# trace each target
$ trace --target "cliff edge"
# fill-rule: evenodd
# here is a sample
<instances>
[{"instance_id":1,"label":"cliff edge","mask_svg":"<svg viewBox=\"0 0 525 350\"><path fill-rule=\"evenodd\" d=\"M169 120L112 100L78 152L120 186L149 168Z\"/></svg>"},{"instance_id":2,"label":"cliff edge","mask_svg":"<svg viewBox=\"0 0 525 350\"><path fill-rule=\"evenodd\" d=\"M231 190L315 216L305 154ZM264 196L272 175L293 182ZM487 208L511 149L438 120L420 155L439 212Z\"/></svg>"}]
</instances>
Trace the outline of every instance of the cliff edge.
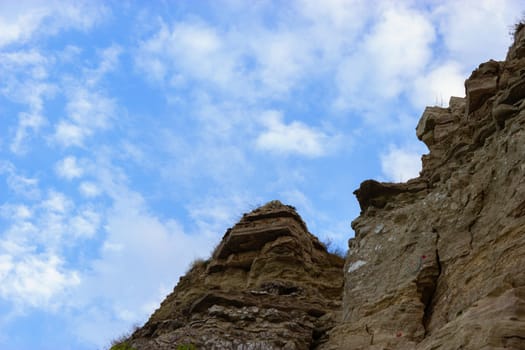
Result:
<instances>
[{"instance_id":1,"label":"cliff edge","mask_svg":"<svg viewBox=\"0 0 525 350\"><path fill-rule=\"evenodd\" d=\"M326 334L340 318L343 277L341 272L345 261L341 257L328 253L325 246L309 233L305 224L293 207L284 205L278 201L272 201L244 216L233 228L229 229L209 260L195 263L145 325L134 333L128 343L134 349L305 349L318 346L326 341Z\"/></svg>"},{"instance_id":2,"label":"cliff edge","mask_svg":"<svg viewBox=\"0 0 525 350\"><path fill-rule=\"evenodd\" d=\"M405 183L382 183L372 180L364 181L355 192L361 208L361 215L351 223L356 235L350 241L346 260L328 253L323 245L310 233L294 208L275 201L244 215L240 222L226 232L211 259L194 265L142 328L138 329L126 343L135 349L414 349L420 350L480 349L525 349L525 24L516 26L515 40L504 62L491 61L481 64L465 82L466 98L452 97L448 108L426 107L415 133L429 148L429 154L423 156L420 176Z\"/></svg>"},{"instance_id":3,"label":"cliff edge","mask_svg":"<svg viewBox=\"0 0 525 350\"><path fill-rule=\"evenodd\" d=\"M466 98L452 97L448 108L427 107L416 129L417 137L427 145L430 151L423 159L423 168L419 177L402 184L381 183L372 180L364 181L355 193L361 206L361 215L352 222L356 237L349 241L349 252L345 267L345 282L341 323L330 332L330 342L323 347L329 349L525 349L525 209L525 29L520 24L515 35L515 41L504 62L489 61L480 65L465 82Z\"/></svg>"}]
</instances>

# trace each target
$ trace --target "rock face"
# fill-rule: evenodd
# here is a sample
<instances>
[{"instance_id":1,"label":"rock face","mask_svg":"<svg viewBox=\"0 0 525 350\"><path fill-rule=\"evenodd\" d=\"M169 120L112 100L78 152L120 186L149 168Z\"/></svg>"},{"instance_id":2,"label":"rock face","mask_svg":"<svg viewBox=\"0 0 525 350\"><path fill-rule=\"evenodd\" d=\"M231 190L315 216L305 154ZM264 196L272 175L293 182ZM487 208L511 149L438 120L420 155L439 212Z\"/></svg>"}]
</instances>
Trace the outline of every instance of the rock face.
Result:
<instances>
[{"instance_id":1,"label":"rock face","mask_svg":"<svg viewBox=\"0 0 525 350\"><path fill-rule=\"evenodd\" d=\"M505 62L490 61L480 65L466 82L466 99L451 97L449 108L427 107L416 129L417 136L431 151L423 157L423 168L419 177L402 184L381 183L369 180L362 183L356 194L362 209L361 215L352 223L356 237L349 241L349 252L345 266L345 282L341 323L330 331L330 341L323 345L324 349L525 349L525 29L520 28Z\"/></svg>"},{"instance_id":2,"label":"rock face","mask_svg":"<svg viewBox=\"0 0 525 350\"><path fill-rule=\"evenodd\" d=\"M308 232L304 223L292 207L272 202L244 216L240 222L227 232L209 261L196 264L180 282L146 324L133 335L128 342L136 349L175 349L182 344L193 344L198 349L413 349L421 350L478 349L525 349L525 25L518 25L514 44L503 62L490 61L479 66L465 83L466 98L452 97L448 108L427 107L416 129L416 136L427 145L430 152L422 157L423 167L419 177L399 184L364 181L355 193L361 207L361 215L351 223L356 235L349 242L349 251L343 268L343 260L328 253L322 244Z\"/></svg>"},{"instance_id":3,"label":"rock face","mask_svg":"<svg viewBox=\"0 0 525 350\"><path fill-rule=\"evenodd\" d=\"M179 349L186 345L192 345L197 349L308 349L318 346L326 341L326 333L340 318L343 279L342 270L344 262L342 258L327 252L325 246L309 233L304 223L293 207L284 205L277 201L272 201L264 206L244 215L240 222L227 231L210 260L196 263L186 275L182 277L172 294L168 296L143 327L134 333L128 342L134 349Z\"/></svg>"}]
</instances>

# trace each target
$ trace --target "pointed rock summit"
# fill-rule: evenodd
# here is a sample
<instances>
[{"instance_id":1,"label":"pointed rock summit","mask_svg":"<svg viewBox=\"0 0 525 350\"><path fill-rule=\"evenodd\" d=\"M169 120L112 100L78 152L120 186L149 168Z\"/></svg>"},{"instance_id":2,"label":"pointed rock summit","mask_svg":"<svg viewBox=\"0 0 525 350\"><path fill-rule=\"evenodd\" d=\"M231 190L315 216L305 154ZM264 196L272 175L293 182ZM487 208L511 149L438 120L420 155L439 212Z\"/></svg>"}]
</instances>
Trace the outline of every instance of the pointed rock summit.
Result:
<instances>
[{"instance_id":1,"label":"pointed rock summit","mask_svg":"<svg viewBox=\"0 0 525 350\"><path fill-rule=\"evenodd\" d=\"M341 306L343 276L341 272L344 262L341 257L328 253L325 246L314 236L309 233L305 224L294 208L277 201L273 201L247 214L232 228L228 230L208 261L196 262L142 328L135 332L128 343L135 349L179 349L183 346L193 346L197 349L309 349L326 341L326 332L333 327L338 319Z\"/></svg>"}]
</instances>

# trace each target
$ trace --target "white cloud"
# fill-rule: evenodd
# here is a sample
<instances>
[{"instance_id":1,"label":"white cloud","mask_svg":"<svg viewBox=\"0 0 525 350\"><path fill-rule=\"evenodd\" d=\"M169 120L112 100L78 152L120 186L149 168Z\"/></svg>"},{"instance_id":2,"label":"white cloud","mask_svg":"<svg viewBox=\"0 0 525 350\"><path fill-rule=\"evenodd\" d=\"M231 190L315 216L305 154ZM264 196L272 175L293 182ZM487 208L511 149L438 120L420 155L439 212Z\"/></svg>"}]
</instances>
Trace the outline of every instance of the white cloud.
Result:
<instances>
[{"instance_id":1,"label":"white cloud","mask_svg":"<svg viewBox=\"0 0 525 350\"><path fill-rule=\"evenodd\" d=\"M80 87L72 88L66 108L68 115L68 119L59 121L56 127L54 137L56 141L66 147L73 146L83 146L86 139L91 136L97 131L108 129L111 125L110 120L114 116L116 106L113 100L100 93Z\"/></svg>"},{"instance_id":2,"label":"white cloud","mask_svg":"<svg viewBox=\"0 0 525 350\"><path fill-rule=\"evenodd\" d=\"M52 35L60 30L68 28L72 28L84 30L89 28L95 23L99 21L105 16L107 9L96 2L85 1L56 1L52 0L44 2L36 0L24 0L22 1L10 2L9 5L5 4L0 12L0 26L2 30L0 33L0 48L15 43L20 44L32 39L35 36L48 35Z\"/></svg>"},{"instance_id":3,"label":"white cloud","mask_svg":"<svg viewBox=\"0 0 525 350\"><path fill-rule=\"evenodd\" d=\"M9 220L13 219L18 220L22 220L31 218L33 214L31 209L27 206L23 204L19 204L15 205L11 204L5 204L0 207L0 215Z\"/></svg>"},{"instance_id":4,"label":"white cloud","mask_svg":"<svg viewBox=\"0 0 525 350\"><path fill-rule=\"evenodd\" d=\"M257 41L254 41L251 54L256 62L257 69L254 72L255 80L254 84L259 84L264 87L266 91L266 95L276 98L281 94L285 94L298 83L300 79L304 77L308 69L314 65L313 61L315 57L309 50L311 49L304 37L296 35L299 33L284 30L280 32L264 32Z\"/></svg>"},{"instance_id":5,"label":"white cloud","mask_svg":"<svg viewBox=\"0 0 525 350\"><path fill-rule=\"evenodd\" d=\"M162 220L149 212L141 195L118 185L118 189L112 195L115 203L107 215L105 230L107 237L100 253L100 258L93 262L89 273L83 276L82 282L76 292L78 305L82 305L82 310L95 308L92 314L76 319L75 324L79 337L100 346L105 345L117 332L128 329L133 323L141 322L154 311L160 302L173 287L178 277L183 274L191 260L211 249L213 241L201 234L188 235L175 220ZM113 333L100 335L100 328L113 329ZM95 317L100 327L89 327ZM140 275L140 283L136 278Z\"/></svg>"},{"instance_id":6,"label":"white cloud","mask_svg":"<svg viewBox=\"0 0 525 350\"><path fill-rule=\"evenodd\" d=\"M98 196L101 194L101 190L95 183L91 182L82 182L79 186L79 190L82 195L89 198L93 198Z\"/></svg>"},{"instance_id":7,"label":"white cloud","mask_svg":"<svg viewBox=\"0 0 525 350\"><path fill-rule=\"evenodd\" d=\"M511 25L519 20L519 16L523 9L523 2L519 0L496 1L498 0L462 1L448 0L440 3L434 10L433 14L436 18L438 29L442 35L445 46L451 58L465 66L468 73L480 63L492 59L502 60L511 42L511 38L508 33Z\"/></svg>"},{"instance_id":8,"label":"white cloud","mask_svg":"<svg viewBox=\"0 0 525 350\"><path fill-rule=\"evenodd\" d=\"M69 221L69 229L74 237L90 238L94 236L98 230L101 222L101 217L98 213L91 209L84 209L80 214L72 217Z\"/></svg>"},{"instance_id":9,"label":"white cloud","mask_svg":"<svg viewBox=\"0 0 525 350\"><path fill-rule=\"evenodd\" d=\"M32 178L17 174L13 172L8 175L7 180L8 188L16 194L30 199L34 199L40 196L40 190L38 186L39 182L38 178Z\"/></svg>"},{"instance_id":10,"label":"white cloud","mask_svg":"<svg viewBox=\"0 0 525 350\"><path fill-rule=\"evenodd\" d=\"M51 212L63 214L67 212L72 208L73 204L64 194L52 190L49 192L48 197L42 204L42 207Z\"/></svg>"},{"instance_id":11,"label":"white cloud","mask_svg":"<svg viewBox=\"0 0 525 350\"><path fill-rule=\"evenodd\" d=\"M425 66L431 56L431 51L429 46L435 38L435 33L431 23L421 12L399 6L397 7L387 7L381 14L379 21L373 29L371 35L365 38L365 51L372 56L377 64L375 68L378 69L378 74L384 75L389 79L394 79L399 76L406 77L416 76L419 71Z\"/></svg>"},{"instance_id":12,"label":"white cloud","mask_svg":"<svg viewBox=\"0 0 525 350\"><path fill-rule=\"evenodd\" d=\"M422 111L425 106L434 105L447 107L451 96L456 96L461 97L465 96L464 82L466 74L462 74L460 65L453 62L447 62L434 69L428 71L415 79L413 85L413 91L411 96L413 105L419 107Z\"/></svg>"},{"instance_id":13,"label":"white cloud","mask_svg":"<svg viewBox=\"0 0 525 350\"><path fill-rule=\"evenodd\" d=\"M56 127L56 132L55 130L54 138L65 147L74 146L82 146L84 139L86 136L86 131L83 130L78 126L72 123L65 121L60 121Z\"/></svg>"},{"instance_id":14,"label":"white cloud","mask_svg":"<svg viewBox=\"0 0 525 350\"><path fill-rule=\"evenodd\" d=\"M55 165L55 170L58 175L63 178L70 180L81 177L85 171L78 165L76 157L72 156L68 156L60 161Z\"/></svg>"},{"instance_id":15,"label":"white cloud","mask_svg":"<svg viewBox=\"0 0 525 350\"><path fill-rule=\"evenodd\" d=\"M338 34L341 30L348 31L350 35L354 35L365 23L367 18L370 16L371 10L367 5L367 1L359 0L326 0L322 2L314 0L300 0L296 2L297 10L307 18L312 21L316 22L318 26L328 26L334 34ZM333 40L327 36L326 40Z\"/></svg>"},{"instance_id":16,"label":"white cloud","mask_svg":"<svg viewBox=\"0 0 525 350\"><path fill-rule=\"evenodd\" d=\"M28 108L27 112L18 112L18 125L14 129L14 133L10 146L11 151L18 154L24 154L27 150L27 139L32 135L36 135L46 122L43 113L45 99L55 95L57 88L45 80L48 75L49 66L53 63L53 59L44 57L40 52L33 49L8 52L0 52L0 74L3 78L0 82L0 93L12 101L19 103L26 104Z\"/></svg>"},{"instance_id":17,"label":"white cloud","mask_svg":"<svg viewBox=\"0 0 525 350\"><path fill-rule=\"evenodd\" d=\"M23 153L26 149L23 144L26 140L29 133L29 131L36 133L40 128L44 124L45 120L41 115L37 114L19 113L19 121L15 136L10 146L10 150L15 153Z\"/></svg>"},{"instance_id":18,"label":"white cloud","mask_svg":"<svg viewBox=\"0 0 525 350\"><path fill-rule=\"evenodd\" d=\"M106 129L109 125L109 120L114 112L115 105L113 100L97 92L81 88L73 89L66 107L69 119L85 130L86 135L87 134L91 133L93 129Z\"/></svg>"},{"instance_id":19,"label":"white cloud","mask_svg":"<svg viewBox=\"0 0 525 350\"><path fill-rule=\"evenodd\" d=\"M382 172L388 181L399 182L404 182L410 179L418 176L421 169L421 164L422 146L415 146L399 147L391 145L388 151L380 155Z\"/></svg>"},{"instance_id":20,"label":"white cloud","mask_svg":"<svg viewBox=\"0 0 525 350\"><path fill-rule=\"evenodd\" d=\"M378 7L379 13L370 30L370 34L364 36L361 42L356 43L356 48L351 55L341 61L337 69L337 84L339 91L339 96L335 102L335 107L344 110L350 108L362 110L375 110L387 100L397 97L411 87L411 80L421 74L431 58L431 45L435 37L435 33L432 24L422 13L399 4L387 3L382 3Z\"/></svg>"},{"instance_id":21,"label":"white cloud","mask_svg":"<svg viewBox=\"0 0 525 350\"><path fill-rule=\"evenodd\" d=\"M106 8L94 2L62 1L25 1L12 2L0 9L0 49L5 49L0 54L0 74L4 75L0 83L0 92L11 100L27 104L30 111L18 113L18 125L14 130L13 138L10 144L10 150L15 153L22 154L28 151L27 141L30 136L38 134L41 128L48 120L43 116L45 99L51 97L60 89L50 81L49 71L55 62L54 54L43 53L35 49L10 49L10 45L17 44L17 46L38 37L56 34L60 30L69 28L88 29L95 23L105 16ZM59 131L60 135L71 134L71 128L67 129L64 124Z\"/></svg>"},{"instance_id":22,"label":"white cloud","mask_svg":"<svg viewBox=\"0 0 525 350\"><path fill-rule=\"evenodd\" d=\"M47 66L52 62L51 58L45 56L40 52L35 49L28 50L22 50L6 52L0 52L0 66L5 74L9 71L20 71L28 69L32 74L29 75L34 78L42 78L41 72L43 67Z\"/></svg>"},{"instance_id":23,"label":"white cloud","mask_svg":"<svg viewBox=\"0 0 525 350\"><path fill-rule=\"evenodd\" d=\"M192 82L196 81L211 89L215 89L233 98L250 99L269 96L276 98L288 92L305 74L306 67L314 67L313 57L307 37L304 33L285 30L273 31L255 24L258 20L244 22L241 28L220 28L201 21L193 20L177 22L171 27L163 23L156 34L142 42L138 49L136 66L154 80L179 88L186 87Z\"/></svg>"},{"instance_id":24,"label":"white cloud","mask_svg":"<svg viewBox=\"0 0 525 350\"><path fill-rule=\"evenodd\" d=\"M62 307L69 302L65 295L71 292L80 282L80 273L70 266L64 257L65 252L76 244L77 240L93 237L100 227L101 217L95 210L88 207L83 207L79 210L75 210L75 204L64 194L50 189L43 200L36 201L36 197L30 198L31 202L24 204L7 202L0 207L0 214L3 221L0 244L0 298L10 303L13 309L23 312L29 307L44 309L54 309Z\"/></svg>"},{"instance_id":25,"label":"white cloud","mask_svg":"<svg viewBox=\"0 0 525 350\"><path fill-rule=\"evenodd\" d=\"M94 69L86 69L85 73L86 77L86 81L89 86L93 86L100 81L103 76L112 71L116 69L119 63L119 57L122 53L123 49L117 45L113 45L101 51L100 56L100 61L98 67Z\"/></svg>"},{"instance_id":26,"label":"white cloud","mask_svg":"<svg viewBox=\"0 0 525 350\"><path fill-rule=\"evenodd\" d=\"M232 53L223 45L223 40L215 29L201 22L178 22L170 30L166 24L162 23L158 33L148 40L142 42L136 62L139 67L152 75L155 79L173 81L181 81L181 74L198 80L211 81L225 87L232 79L234 64Z\"/></svg>"},{"instance_id":27,"label":"white cloud","mask_svg":"<svg viewBox=\"0 0 525 350\"><path fill-rule=\"evenodd\" d=\"M20 306L30 306L43 308L54 307L57 300L57 296L63 293L65 289L80 284L80 278L76 272L63 271L63 262L57 255L40 255L32 254L19 257L0 253L0 296L4 299L10 300Z\"/></svg>"},{"instance_id":28,"label":"white cloud","mask_svg":"<svg viewBox=\"0 0 525 350\"><path fill-rule=\"evenodd\" d=\"M266 129L256 138L256 147L262 150L268 151L280 154L294 154L312 157L316 157L324 155L327 151L327 145L330 137L323 132L297 121L287 124L283 123L283 114L277 111L268 111L261 116L260 122Z\"/></svg>"}]
</instances>

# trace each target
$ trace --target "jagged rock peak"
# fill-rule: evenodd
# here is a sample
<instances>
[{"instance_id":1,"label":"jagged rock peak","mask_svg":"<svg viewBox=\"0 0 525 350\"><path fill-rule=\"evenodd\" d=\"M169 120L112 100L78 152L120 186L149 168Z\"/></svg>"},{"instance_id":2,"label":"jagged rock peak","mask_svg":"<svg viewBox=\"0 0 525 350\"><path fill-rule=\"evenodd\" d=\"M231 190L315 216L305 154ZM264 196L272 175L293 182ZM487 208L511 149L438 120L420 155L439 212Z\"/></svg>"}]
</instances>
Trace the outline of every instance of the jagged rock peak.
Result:
<instances>
[{"instance_id":1,"label":"jagged rock peak","mask_svg":"<svg viewBox=\"0 0 525 350\"><path fill-rule=\"evenodd\" d=\"M188 273L182 277L172 293L166 298L144 326L134 333L129 342L136 349L177 349L181 346L190 344L199 349L305 349L318 347L326 341L326 335L340 317L343 259L327 252L325 247L316 237L309 233L303 221L294 208L277 201L272 201L242 216L239 222L227 231L209 260L196 263Z\"/></svg>"},{"instance_id":2,"label":"jagged rock peak","mask_svg":"<svg viewBox=\"0 0 525 350\"><path fill-rule=\"evenodd\" d=\"M525 25L516 25L515 40L507 55L507 60L502 62L491 60L480 65L465 82L466 97L451 97L448 107L432 106L425 109L416 128L416 136L429 148L429 153L422 156L422 170L419 177L402 184L381 183L371 180L364 181L355 193L363 211L368 207L383 208L390 202L399 197L415 197L426 194L431 189L449 180L451 175L461 168L466 169L465 164L470 164L475 153L486 148L487 140L494 138L497 131L502 130L510 123L515 124L514 119L525 109Z\"/></svg>"}]
</instances>

